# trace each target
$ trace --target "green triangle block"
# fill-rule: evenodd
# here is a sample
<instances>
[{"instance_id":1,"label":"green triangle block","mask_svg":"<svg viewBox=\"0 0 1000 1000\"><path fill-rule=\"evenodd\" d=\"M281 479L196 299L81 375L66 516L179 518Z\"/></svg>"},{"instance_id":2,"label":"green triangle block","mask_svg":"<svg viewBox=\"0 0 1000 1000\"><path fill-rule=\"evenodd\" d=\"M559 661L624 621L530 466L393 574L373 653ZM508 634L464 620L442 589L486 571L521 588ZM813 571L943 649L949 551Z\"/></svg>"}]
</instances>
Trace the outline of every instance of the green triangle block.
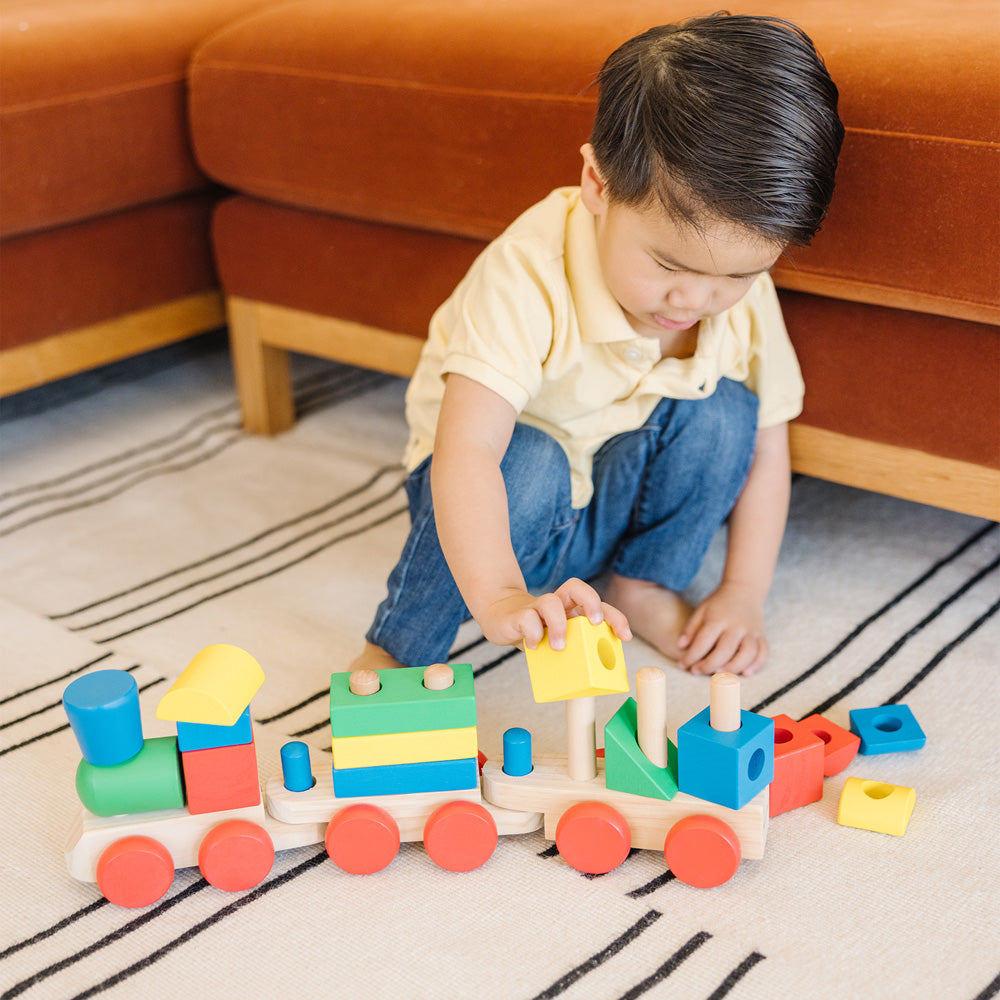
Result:
<instances>
[{"instance_id":1,"label":"green triangle block","mask_svg":"<svg viewBox=\"0 0 1000 1000\"><path fill-rule=\"evenodd\" d=\"M639 747L637 740L637 709L635 700L629 697L605 726L605 770L606 786L610 789L626 792L646 797L667 800L672 800L678 791L677 778L677 753L675 744L668 741L668 768L659 768L652 764Z\"/></svg>"}]
</instances>

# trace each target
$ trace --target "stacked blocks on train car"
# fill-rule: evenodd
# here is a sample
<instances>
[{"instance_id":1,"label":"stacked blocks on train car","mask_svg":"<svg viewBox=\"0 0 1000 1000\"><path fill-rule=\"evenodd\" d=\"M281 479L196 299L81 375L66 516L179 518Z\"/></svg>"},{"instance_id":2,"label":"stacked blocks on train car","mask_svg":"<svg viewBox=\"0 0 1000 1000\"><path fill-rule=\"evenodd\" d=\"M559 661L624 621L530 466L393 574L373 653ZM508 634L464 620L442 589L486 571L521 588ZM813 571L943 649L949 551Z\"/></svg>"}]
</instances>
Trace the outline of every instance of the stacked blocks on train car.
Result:
<instances>
[{"instance_id":1,"label":"stacked blocks on train car","mask_svg":"<svg viewBox=\"0 0 1000 1000\"><path fill-rule=\"evenodd\" d=\"M823 796L824 758L824 741L809 728L785 715L773 716L775 738L774 777L770 786L769 813L771 817L820 800Z\"/></svg>"},{"instance_id":2,"label":"stacked blocks on train car","mask_svg":"<svg viewBox=\"0 0 1000 1000\"><path fill-rule=\"evenodd\" d=\"M256 754L249 711L250 701L263 682L264 674L256 660L249 654L235 646L219 644L202 649L159 702L157 717L177 722L178 742L189 811L198 814L258 805L261 800Z\"/></svg>"},{"instance_id":3,"label":"stacked blocks on train car","mask_svg":"<svg viewBox=\"0 0 1000 1000\"><path fill-rule=\"evenodd\" d=\"M677 734L678 786L680 791L734 809L740 809L772 781L774 774L774 723L772 719L744 710L740 712L740 727L730 732L715 730L710 726L710 709L706 708L680 727Z\"/></svg>"},{"instance_id":4,"label":"stacked blocks on train car","mask_svg":"<svg viewBox=\"0 0 1000 1000\"><path fill-rule=\"evenodd\" d=\"M863 756L920 749L925 745L926 737L911 710L905 705L886 705L888 706L850 710L850 728L860 739L859 751Z\"/></svg>"},{"instance_id":5,"label":"stacked blocks on train car","mask_svg":"<svg viewBox=\"0 0 1000 1000\"><path fill-rule=\"evenodd\" d=\"M330 701L334 790L336 797L372 796L434 791L455 791L478 788L479 771L475 697L471 664L450 667L450 685L435 691L424 686L425 668L406 668L383 671L378 674L378 689L368 694L355 694L351 689L351 675L337 672L331 676Z\"/></svg>"},{"instance_id":6,"label":"stacked blocks on train car","mask_svg":"<svg viewBox=\"0 0 1000 1000\"><path fill-rule=\"evenodd\" d=\"M146 740L143 736L136 680L128 672L111 669L85 675L72 682L64 692L63 703L73 731L83 755L76 776L77 793L84 807L96 815L107 816L183 807L185 800L180 764L175 737L165 737Z\"/></svg>"},{"instance_id":7,"label":"stacked blocks on train car","mask_svg":"<svg viewBox=\"0 0 1000 1000\"><path fill-rule=\"evenodd\" d=\"M815 714L800 720L800 725L804 726L824 742L824 776L829 777L841 773L855 757L860 745L860 737L819 714Z\"/></svg>"},{"instance_id":8,"label":"stacked blocks on train car","mask_svg":"<svg viewBox=\"0 0 1000 1000\"><path fill-rule=\"evenodd\" d=\"M641 750L638 740L637 704L634 698L628 698L605 726L605 742L604 749L606 786L611 789L657 799L672 800L678 791L677 776L677 747L668 740L668 765L665 769L654 765Z\"/></svg>"},{"instance_id":9,"label":"stacked blocks on train car","mask_svg":"<svg viewBox=\"0 0 1000 1000\"><path fill-rule=\"evenodd\" d=\"M568 619L566 645L564 650L554 650L550 647L547 633L535 649L524 648L534 700L539 703L618 693L628 693L629 687L622 644L606 621L596 626L584 615Z\"/></svg>"}]
</instances>

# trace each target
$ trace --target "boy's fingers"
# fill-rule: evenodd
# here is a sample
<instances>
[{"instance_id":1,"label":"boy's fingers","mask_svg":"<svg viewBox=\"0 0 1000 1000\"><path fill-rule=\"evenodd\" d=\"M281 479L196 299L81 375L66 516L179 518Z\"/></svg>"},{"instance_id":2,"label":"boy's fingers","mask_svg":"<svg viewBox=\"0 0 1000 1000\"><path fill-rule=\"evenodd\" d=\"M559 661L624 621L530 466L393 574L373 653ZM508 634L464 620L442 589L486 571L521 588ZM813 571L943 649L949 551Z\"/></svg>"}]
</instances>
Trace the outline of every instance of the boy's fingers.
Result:
<instances>
[{"instance_id":1,"label":"boy's fingers","mask_svg":"<svg viewBox=\"0 0 1000 1000\"><path fill-rule=\"evenodd\" d=\"M617 637L623 641L628 641L632 639L633 635L627 619L623 612L608 604L602 604L604 619L611 627Z\"/></svg>"},{"instance_id":2,"label":"boy's fingers","mask_svg":"<svg viewBox=\"0 0 1000 1000\"><path fill-rule=\"evenodd\" d=\"M555 593L562 601L564 613L568 614L578 609L595 625L600 624L604 619L604 606L599 594L588 584L577 578L571 578L556 589Z\"/></svg>"},{"instance_id":3,"label":"boy's fingers","mask_svg":"<svg viewBox=\"0 0 1000 1000\"><path fill-rule=\"evenodd\" d=\"M550 647L555 650L560 650L564 648L566 643L566 611L563 600L555 594L547 594L539 597L535 603L535 610L540 621L540 625L548 630L548 639Z\"/></svg>"}]
</instances>

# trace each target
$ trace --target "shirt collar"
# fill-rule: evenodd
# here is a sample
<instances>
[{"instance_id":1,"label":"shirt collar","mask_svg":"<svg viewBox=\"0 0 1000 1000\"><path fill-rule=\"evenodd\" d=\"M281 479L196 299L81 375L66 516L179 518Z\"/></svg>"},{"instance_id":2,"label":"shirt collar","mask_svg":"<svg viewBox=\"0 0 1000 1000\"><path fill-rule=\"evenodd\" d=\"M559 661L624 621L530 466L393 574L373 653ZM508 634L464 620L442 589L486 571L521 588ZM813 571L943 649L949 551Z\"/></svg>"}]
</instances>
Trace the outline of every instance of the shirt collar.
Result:
<instances>
[{"instance_id":1,"label":"shirt collar","mask_svg":"<svg viewBox=\"0 0 1000 1000\"><path fill-rule=\"evenodd\" d=\"M567 219L564 255L566 273L582 341L594 343L608 343L647 338L641 338L631 326L624 312L609 290L604 280L597 249L594 217L584 206L577 191L571 199Z\"/></svg>"}]
</instances>

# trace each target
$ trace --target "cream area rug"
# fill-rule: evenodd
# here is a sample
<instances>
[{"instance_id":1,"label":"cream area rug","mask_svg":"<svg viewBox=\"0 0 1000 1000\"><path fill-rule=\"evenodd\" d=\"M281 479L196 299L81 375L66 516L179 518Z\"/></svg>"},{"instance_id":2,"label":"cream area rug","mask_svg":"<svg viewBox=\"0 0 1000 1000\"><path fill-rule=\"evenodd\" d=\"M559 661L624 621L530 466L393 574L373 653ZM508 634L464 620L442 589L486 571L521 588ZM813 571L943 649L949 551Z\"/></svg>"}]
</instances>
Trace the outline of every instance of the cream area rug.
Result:
<instances>
[{"instance_id":1,"label":"cream area rug","mask_svg":"<svg viewBox=\"0 0 1000 1000\"><path fill-rule=\"evenodd\" d=\"M62 849L77 806L73 778L80 755L59 702L64 686L85 672L114 666L132 672L141 688L147 736L163 734L153 712L161 694L203 646L224 641L256 656L267 677L252 706L263 778L277 771L277 750L289 735L328 749L328 678L355 655L405 535L403 381L375 373L300 359L294 370L300 419L292 431L270 440L241 433L224 341L212 337L5 402L0 407L0 780L3 788L0 928L0 993L5 997L404 998L502 1000L543 997L753 1000L778 996L981 1000L1000 994L1000 729L998 597L1000 586L1000 527L976 519L804 478L794 481L790 522L768 610L773 656L765 671L742 685L743 707L798 719L818 711L844 726L851 708L908 704L928 737L920 751L858 757L842 774L826 779L823 800L772 819L763 859L744 862L730 882L711 890L690 888L667 872L661 852L635 851L609 875L588 878L568 866L541 832L504 837L485 866L461 875L436 868L421 844L405 844L389 867L373 875L345 875L315 846L280 852L269 876L254 890L227 894L183 869L162 901L138 910L119 909L67 874ZM507 727L529 728L538 752L564 752L562 706L533 703L523 654L489 646L471 622L462 628L451 659L475 668L480 746L498 756ZM851 776L915 788L916 808L901 838L837 824L840 791ZM625 646L630 676L647 663L667 667L671 730L706 706L708 681L683 675L637 640ZM693 599L713 585L723 551L720 537L694 586ZM623 700L613 695L597 703L601 726Z\"/></svg>"}]
</instances>

